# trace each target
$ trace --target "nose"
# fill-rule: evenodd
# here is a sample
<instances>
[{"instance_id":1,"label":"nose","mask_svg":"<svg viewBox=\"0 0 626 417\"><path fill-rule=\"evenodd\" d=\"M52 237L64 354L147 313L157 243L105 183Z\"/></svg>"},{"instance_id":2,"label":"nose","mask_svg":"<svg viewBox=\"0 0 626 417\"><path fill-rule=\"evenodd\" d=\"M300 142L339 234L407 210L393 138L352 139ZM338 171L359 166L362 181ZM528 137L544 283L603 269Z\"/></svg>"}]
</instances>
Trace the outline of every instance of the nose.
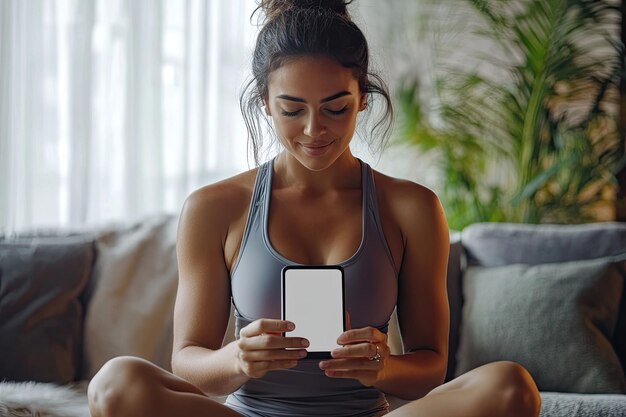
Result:
<instances>
[{"instance_id":1,"label":"nose","mask_svg":"<svg viewBox=\"0 0 626 417\"><path fill-rule=\"evenodd\" d=\"M320 136L326 132L326 128L323 124L318 115L311 113L311 114L307 121L304 131L305 135L310 137L315 138Z\"/></svg>"}]
</instances>

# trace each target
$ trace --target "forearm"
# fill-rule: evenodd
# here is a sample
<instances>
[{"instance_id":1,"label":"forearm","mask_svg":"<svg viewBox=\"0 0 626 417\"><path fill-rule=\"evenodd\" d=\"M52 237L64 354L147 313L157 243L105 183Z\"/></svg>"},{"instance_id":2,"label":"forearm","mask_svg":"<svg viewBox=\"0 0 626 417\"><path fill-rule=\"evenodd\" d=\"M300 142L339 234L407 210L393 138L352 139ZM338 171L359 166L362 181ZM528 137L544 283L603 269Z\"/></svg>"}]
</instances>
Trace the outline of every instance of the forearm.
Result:
<instances>
[{"instance_id":1,"label":"forearm","mask_svg":"<svg viewBox=\"0 0 626 417\"><path fill-rule=\"evenodd\" d=\"M232 342L218 350L212 350L197 346L189 346L177 352L172 363L173 370L175 374L199 387L202 391L208 395L215 396L227 395L234 391L250 379L237 366L235 343L237 342Z\"/></svg>"},{"instance_id":2,"label":"forearm","mask_svg":"<svg viewBox=\"0 0 626 417\"><path fill-rule=\"evenodd\" d=\"M446 370L446 361L445 356L437 352L430 350L419 350L402 355L391 355L386 360L382 376L374 386L378 389L384 392L403 399L411 400L421 398L433 389L444 382Z\"/></svg>"}]
</instances>

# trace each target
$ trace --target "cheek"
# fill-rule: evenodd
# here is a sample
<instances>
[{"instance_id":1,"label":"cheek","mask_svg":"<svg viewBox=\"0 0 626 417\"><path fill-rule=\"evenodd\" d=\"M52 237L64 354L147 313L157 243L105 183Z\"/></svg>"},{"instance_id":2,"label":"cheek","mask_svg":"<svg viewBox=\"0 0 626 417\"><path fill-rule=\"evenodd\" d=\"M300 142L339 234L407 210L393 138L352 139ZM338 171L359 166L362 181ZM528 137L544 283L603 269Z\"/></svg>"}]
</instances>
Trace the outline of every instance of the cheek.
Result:
<instances>
[{"instance_id":1,"label":"cheek","mask_svg":"<svg viewBox=\"0 0 626 417\"><path fill-rule=\"evenodd\" d=\"M274 126L278 133L283 137L288 139L297 136L302 133L303 129L302 125L298 121L294 119L290 119L282 117L277 117L279 118L274 118Z\"/></svg>"},{"instance_id":2,"label":"cheek","mask_svg":"<svg viewBox=\"0 0 626 417\"><path fill-rule=\"evenodd\" d=\"M351 135L354 131L356 124L356 114L351 114L349 115L343 115L346 117L331 121L332 125L329 125L329 128L337 134L343 136Z\"/></svg>"}]
</instances>

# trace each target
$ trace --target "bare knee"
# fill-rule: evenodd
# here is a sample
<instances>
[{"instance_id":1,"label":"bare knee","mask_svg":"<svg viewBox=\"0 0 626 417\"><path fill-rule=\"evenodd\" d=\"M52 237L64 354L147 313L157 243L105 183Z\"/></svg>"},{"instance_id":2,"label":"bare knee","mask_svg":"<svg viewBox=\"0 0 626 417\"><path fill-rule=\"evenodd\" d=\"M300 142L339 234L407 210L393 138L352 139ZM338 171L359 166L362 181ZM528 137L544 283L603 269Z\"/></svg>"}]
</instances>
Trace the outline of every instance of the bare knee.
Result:
<instances>
[{"instance_id":1,"label":"bare knee","mask_svg":"<svg viewBox=\"0 0 626 417\"><path fill-rule=\"evenodd\" d=\"M111 416L120 417L134 414L135 406L145 406L151 402L150 396L151 388L155 382L155 366L144 360L136 357L124 356L109 360L98 372L90 382L88 389L89 408L93 417L107 417Z\"/></svg>"},{"instance_id":2,"label":"bare knee","mask_svg":"<svg viewBox=\"0 0 626 417\"><path fill-rule=\"evenodd\" d=\"M541 399L536 386L529 372L523 367L515 362L505 361L488 364L496 376L492 380L500 394L504 411L503 415L525 417L535 417L539 415L541 404Z\"/></svg>"}]
</instances>

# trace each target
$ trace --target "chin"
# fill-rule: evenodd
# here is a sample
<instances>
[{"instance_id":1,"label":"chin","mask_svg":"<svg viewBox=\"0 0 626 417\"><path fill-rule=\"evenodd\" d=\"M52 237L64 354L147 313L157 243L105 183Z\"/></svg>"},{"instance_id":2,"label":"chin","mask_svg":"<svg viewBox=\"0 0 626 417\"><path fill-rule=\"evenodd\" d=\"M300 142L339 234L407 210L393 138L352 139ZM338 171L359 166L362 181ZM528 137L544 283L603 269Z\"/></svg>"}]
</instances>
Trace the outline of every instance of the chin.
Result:
<instances>
[{"instance_id":1,"label":"chin","mask_svg":"<svg viewBox=\"0 0 626 417\"><path fill-rule=\"evenodd\" d=\"M330 167L337 160L338 156L335 155L331 156L325 156L322 158L318 157L312 158L306 155L298 155L296 158L303 166L312 171L322 171Z\"/></svg>"}]
</instances>

